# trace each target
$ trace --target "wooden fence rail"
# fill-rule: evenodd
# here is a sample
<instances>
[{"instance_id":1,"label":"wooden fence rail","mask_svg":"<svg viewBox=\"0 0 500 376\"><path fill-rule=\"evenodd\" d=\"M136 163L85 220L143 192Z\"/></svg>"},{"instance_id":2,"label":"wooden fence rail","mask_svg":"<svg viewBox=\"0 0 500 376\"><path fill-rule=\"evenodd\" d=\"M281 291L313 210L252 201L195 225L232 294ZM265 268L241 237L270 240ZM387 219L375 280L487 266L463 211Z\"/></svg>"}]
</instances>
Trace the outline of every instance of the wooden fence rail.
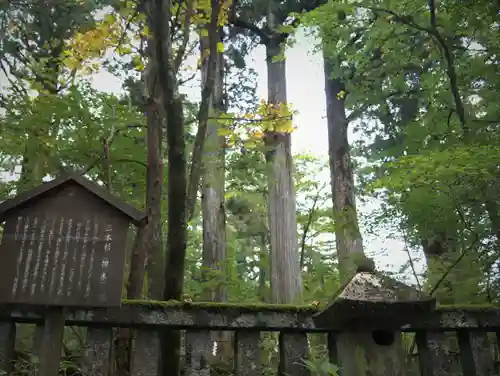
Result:
<instances>
[{"instance_id":1,"label":"wooden fence rail","mask_svg":"<svg viewBox=\"0 0 500 376\"><path fill-rule=\"evenodd\" d=\"M119 309L67 309L65 315L65 325L87 327L87 333L81 373L86 376L108 376L111 365L113 342L113 331L117 328L134 328L135 335L131 365L131 376L156 376L159 352L159 334L165 329L184 331L184 376L210 376L210 368L206 357L212 350L206 346L210 341L210 331L221 330L234 332L234 376L263 376L263 367L261 355L261 332L279 332L279 374L291 376L304 376L312 374L303 361L308 358L309 346L308 336L312 333L327 333L330 362L337 364L335 337L342 332L342 328L323 328L314 326L313 315L318 312L312 307L247 306L227 304L178 303L154 304L146 302L127 302ZM412 365L415 375L430 376L491 376L499 374L496 360L500 327L500 309L489 307L477 307L459 308L439 308L411 326L401 328L404 333L414 333L416 360ZM16 306L4 306L0 312L0 369L9 374L13 357L16 331L16 323L33 323L42 326L45 310ZM458 351L454 353L450 348L450 338L455 338ZM373 335L376 341L376 332L385 330L382 322L379 328ZM409 365L412 358L409 353Z\"/></svg>"}]
</instances>

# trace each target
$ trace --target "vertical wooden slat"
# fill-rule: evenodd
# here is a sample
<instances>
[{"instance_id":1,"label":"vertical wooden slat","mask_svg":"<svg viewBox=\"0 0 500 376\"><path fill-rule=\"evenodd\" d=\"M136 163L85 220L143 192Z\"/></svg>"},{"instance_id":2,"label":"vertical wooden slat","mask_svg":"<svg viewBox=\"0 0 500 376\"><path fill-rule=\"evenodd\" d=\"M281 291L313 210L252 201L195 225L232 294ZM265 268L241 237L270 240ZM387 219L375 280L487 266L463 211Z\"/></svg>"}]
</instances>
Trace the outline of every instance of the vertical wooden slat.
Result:
<instances>
[{"instance_id":1,"label":"vertical wooden slat","mask_svg":"<svg viewBox=\"0 0 500 376\"><path fill-rule=\"evenodd\" d=\"M106 376L109 374L110 364L110 354L113 332L112 328L104 328L88 327L87 336L85 345L83 367L83 376Z\"/></svg>"},{"instance_id":2,"label":"vertical wooden slat","mask_svg":"<svg viewBox=\"0 0 500 376\"><path fill-rule=\"evenodd\" d=\"M310 370L305 366L304 361L308 359L308 348L307 333L286 333L282 332L279 337L280 347L280 357L279 374L289 376L310 376Z\"/></svg>"},{"instance_id":3,"label":"vertical wooden slat","mask_svg":"<svg viewBox=\"0 0 500 376\"><path fill-rule=\"evenodd\" d=\"M420 371L422 376L457 376L457 369L456 364L449 352L448 347L446 344L446 337L445 333L417 331L416 334L416 341L418 350Z\"/></svg>"},{"instance_id":4,"label":"vertical wooden slat","mask_svg":"<svg viewBox=\"0 0 500 376\"><path fill-rule=\"evenodd\" d=\"M43 345L40 350L40 361L39 376L57 376L59 372L63 338L64 333L65 315L64 309L59 307L55 307L49 309L46 315L43 334Z\"/></svg>"},{"instance_id":5,"label":"vertical wooden slat","mask_svg":"<svg viewBox=\"0 0 500 376\"><path fill-rule=\"evenodd\" d=\"M235 340L236 344L235 349L236 367L236 376L262 376L262 370L260 350L261 342L260 332L251 331L251 332L244 331L235 333Z\"/></svg>"},{"instance_id":6,"label":"vertical wooden slat","mask_svg":"<svg viewBox=\"0 0 500 376\"><path fill-rule=\"evenodd\" d=\"M135 332L133 349L131 369L131 376L156 376L158 373L159 357L160 345L158 333L154 331L139 330Z\"/></svg>"},{"instance_id":7,"label":"vertical wooden slat","mask_svg":"<svg viewBox=\"0 0 500 376\"><path fill-rule=\"evenodd\" d=\"M476 359L476 364L477 366L476 371L478 376L494 375L495 366L494 349L487 332L470 332L469 335L473 352L474 359Z\"/></svg>"},{"instance_id":8,"label":"vertical wooden slat","mask_svg":"<svg viewBox=\"0 0 500 376\"><path fill-rule=\"evenodd\" d=\"M108 375L113 376L118 376L116 373L116 361L115 363L116 355L116 349L115 345L117 337L118 332L118 328L112 328L111 331L111 337L109 353L109 358Z\"/></svg>"},{"instance_id":9,"label":"vertical wooden slat","mask_svg":"<svg viewBox=\"0 0 500 376\"><path fill-rule=\"evenodd\" d=\"M463 373L467 376L490 376L494 374L494 362L491 345L486 332L479 332L461 331L458 332L458 338L460 350L460 356Z\"/></svg>"},{"instance_id":10,"label":"vertical wooden slat","mask_svg":"<svg viewBox=\"0 0 500 376\"><path fill-rule=\"evenodd\" d=\"M185 376L210 376L210 367L209 360L212 356L213 349L213 345L209 331L195 331L187 330L185 338Z\"/></svg>"},{"instance_id":11,"label":"vertical wooden slat","mask_svg":"<svg viewBox=\"0 0 500 376\"><path fill-rule=\"evenodd\" d=\"M0 325L0 371L4 371L7 375L10 374L12 367L12 362L14 354L14 350L16 334L16 328L15 323L11 322L2 322Z\"/></svg>"}]
</instances>

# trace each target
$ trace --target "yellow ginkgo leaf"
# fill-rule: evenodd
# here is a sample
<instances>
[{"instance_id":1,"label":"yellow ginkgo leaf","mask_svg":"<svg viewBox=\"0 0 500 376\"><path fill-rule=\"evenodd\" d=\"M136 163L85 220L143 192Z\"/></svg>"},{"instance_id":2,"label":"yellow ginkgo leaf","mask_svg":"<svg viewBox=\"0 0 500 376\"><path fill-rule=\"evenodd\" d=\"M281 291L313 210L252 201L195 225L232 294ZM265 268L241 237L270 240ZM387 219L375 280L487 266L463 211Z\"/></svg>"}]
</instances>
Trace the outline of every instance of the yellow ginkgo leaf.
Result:
<instances>
[{"instance_id":1,"label":"yellow ginkgo leaf","mask_svg":"<svg viewBox=\"0 0 500 376\"><path fill-rule=\"evenodd\" d=\"M253 137L256 138L260 139L261 138L264 136L264 133L260 131L257 131L253 133Z\"/></svg>"},{"instance_id":2,"label":"yellow ginkgo leaf","mask_svg":"<svg viewBox=\"0 0 500 376\"><path fill-rule=\"evenodd\" d=\"M223 53L225 49L224 44L222 42L218 42L217 45L217 52L219 53Z\"/></svg>"}]
</instances>

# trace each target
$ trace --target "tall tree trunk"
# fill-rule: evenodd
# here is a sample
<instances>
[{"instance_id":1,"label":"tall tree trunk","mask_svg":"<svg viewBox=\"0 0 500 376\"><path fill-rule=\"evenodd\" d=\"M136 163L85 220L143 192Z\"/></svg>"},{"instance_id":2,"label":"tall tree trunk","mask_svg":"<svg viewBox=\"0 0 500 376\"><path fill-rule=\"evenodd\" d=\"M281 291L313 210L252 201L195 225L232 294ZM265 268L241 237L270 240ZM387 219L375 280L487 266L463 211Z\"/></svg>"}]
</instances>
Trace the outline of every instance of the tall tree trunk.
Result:
<instances>
[{"instance_id":1,"label":"tall tree trunk","mask_svg":"<svg viewBox=\"0 0 500 376\"><path fill-rule=\"evenodd\" d=\"M186 199L187 189L186 174L185 135L182 98L178 90L178 86L173 62L170 27L171 13L171 0L149 0L147 6L149 24L154 40L156 65L158 69L159 85L161 89L163 110L166 115L167 158L168 162L167 176L168 182L167 200L168 200L166 260L163 297L164 300L181 300L183 288L187 242L186 209ZM173 330L163 331L161 338L160 375L171 376L177 376L180 372L180 332Z\"/></svg>"},{"instance_id":2,"label":"tall tree trunk","mask_svg":"<svg viewBox=\"0 0 500 376\"><path fill-rule=\"evenodd\" d=\"M217 302L227 301L227 288L225 282L227 275L227 258L224 197L225 171L225 152L224 147L225 141L224 137L219 135L220 125L216 119L226 110L223 97L224 91L224 56L217 51L215 69L211 72L206 51L210 51L209 37L201 37L200 44L202 56L205 60L202 69L202 82L208 82L208 74L214 74L214 83L209 105L210 107L203 159L202 192L203 246L203 268L204 272L203 281L210 284L203 291L203 300ZM231 359L226 356L230 353L231 346L229 332L212 332L212 340L217 343L216 357L212 366L225 369ZM209 30L209 32L222 36L222 30Z\"/></svg>"},{"instance_id":3,"label":"tall tree trunk","mask_svg":"<svg viewBox=\"0 0 500 376\"><path fill-rule=\"evenodd\" d=\"M356 266L355 261L358 256L353 254L363 255L363 245L358 223L355 198L353 170L348 139L348 122L346 117L345 102L346 86L340 79L332 79L333 66L329 60L324 59L325 74L326 80L325 84L327 105L328 139L329 143L329 158L331 187L334 210L336 245L341 283L347 282L355 272Z\"/></svg>"},{"instance_id":4,"label":"tall tree trunk","mask_svg":"<svg viewBox=\"0 0 500 376\"><path fill-rule=\"evenodd\" d=\"M131 254L129 271L129 275L126 287L126 293L127 299L133 300L142 298L144 276L145 272L145 249L144 244L147 230L147 226L142 226L137 230ZM132 343L132 331L128 328L119 328L114 343L114 368L110 375L121 375L126 376L130 374L130 367Z\"/></svg>"},{"instance_id":5,"label":"tall tree trunk","mask_svg":"<svg viewBox=\"0 0 500 376\"><path fill-rule=\"evenodd\" d=\"M158 84L158 72L155 65L154 46L150 40L148 66L144 73L143 80L147 119L147 164L146 209L148 220L146 225L138 229L131 256L129 277L127 285L127 299L141 299L144 288L144 281L145 271L147 266L148 285L147 295L150 299L161 300L163 292L163 270L164 264L161 243L161 198L163 179L163 159L161 150L163 135L163 109L161 103L161 93ZM127 328L121 328L118 335L115 355L117 371L117 375L127 375L130 371L130 355L132 332Z\"/></svg>"},{"instance_id":6,"label":"tall tree trunk","mask_svg":"<svg viewBox=\"0 0 500 376\"><path fill-rule=\"evenodd\" d=\"M210 101L210 118L208 122L207 133L205 141L205 152L203 159L202 204L203 228L203 265L204 269L224 274L225 269L222 264L227 260L226 243L224 197L225 167L224 137L218 135L219 123L215 119L224 111L223 96L223 55L218 53L216 59L215 79L214 89ZM220 283L204 290L203 296L206 301L227 301L227 294L225 286ZM202 51L208 49L208 38L202 38L201 43ZM205 63L202 72L202 81L206 82L208 71Z\"/></svg>"},{"instance_id":7,"label":"tall tree trunk","mask_svg":"<svg viewBox=\"0 0 500 376\"><path fill-rule=\"evenodd\" d=\"M181 299L183 288L184 267L187 242L186 209L186 164L184 130L183 101L179 92L176 78L172 63L172 51L170 30L169 25L171 0L149 0L154 2L154 6L149 16L152 28L156 48L155 53L158 69L159 85L161 89L163 109L166 115L167 154L168 166L167 172L168 184L168 213L167 256L166 261L164 295L164 300Z\"/></svg>"},{"instance_id":8,"label":"tall tree trunk","mask_svg":"<svg viewBox=\"0 0 500 376\"><path fill-rule=\"evenodd\" d=\"M161 203L163 179L163 158L162 151L164 112L161 102L162 98L160 88L158 84L158 71L155 65L154 51L151 51L150 61L151 68L148 73L146 81L147 89L147 124L148 128L147 133L147 159L148 163L147 178L147 191L146 204L148 219L147 230L144 243L147 263L146 261L148 284L148 299L161 300L164 287L164 275L163 270L165 266L162 248L162 236L161 232L162 226Z\"/></svg>"},{"instance_id":9,"label":"tall tree trunk","mask_svg":"<svg viewBox=\"0 0 500 376\"><path fill-rule=\"evenodd\" d=\"M364 256L362 241L357 218L355 199L353 170L347 134L348 128L345 107L346 88L341 79L332 77L333 73L333 66L329 59L324 58L325 82L325 87L327 106L327 113L331 185L334 209L336 243L341 283L347 282L356 272L357 261ZM384 374L388 376L405 376L405 370L401 342L401 333L395 333L395 342L390 346L381 348L375 343L371 333L354 333L344 332L337 337L339 361L343 372L343 376L367 376L373 374L371 368L376 367L375 375Z\"/></svg>"},{"instance_id":10,"label":"tall tree trunk","mask_svg":"<svg viewBox=\"0 0 500 376\"><path fill-rule=\"evenodd\" d=\"M134 300L144 298L144 281L146 261L146 253L144 244L147 238L147 226L138 227L135 237L131 255L126 291L127 299Z\"/></svg>"},{"instance_id":11,"label":"tall tree trunk","mask_svg":"<svg viewBox=\"0 0 500 376\"><path fill-rule=\"evenodd\" d=\"M302 291L302 280L299 265L299 260L297 236L295 191L292 176L293 165L291 151L291 137L289 133L267 132L265 136L266 150L266 159L268 179L268 210L270 237L271 291L273 303L292 303L299 299ZM284 60L274 61L280 54L280 44L281 38L272 37L266 45L266 55L268 75L267 79L268 85L268 102L277 105L281 103L287 103L286 80L286 65ZM271 29L276 27L272 10L268 16L268 24Z\"/></svg>"}]
</instances>

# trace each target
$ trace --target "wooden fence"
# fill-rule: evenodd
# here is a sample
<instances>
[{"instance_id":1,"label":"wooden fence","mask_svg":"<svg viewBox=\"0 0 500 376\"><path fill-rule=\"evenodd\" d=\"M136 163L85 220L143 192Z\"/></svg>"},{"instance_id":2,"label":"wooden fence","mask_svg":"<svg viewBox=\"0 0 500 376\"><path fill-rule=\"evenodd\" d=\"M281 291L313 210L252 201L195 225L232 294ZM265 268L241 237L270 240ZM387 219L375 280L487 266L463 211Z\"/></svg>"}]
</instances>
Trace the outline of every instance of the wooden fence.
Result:
<instances>
[{"instance_id":1,"label":"wooden fence","mask_svg":"<svg viewBox=\"0 0 500 376\"><path fill-rule=\"evenodd\" d=\"M312 374L303 361L308 358L309 348L308 336L312 333L327 333L330 363L337 364L335 337L343 328L316 328L312 317L317 311L311 307L245 306L226 304L165 303L129 302L117 309L67 309L65 326L78 326L87 328L86 342L81 373L86 376L108 376L112 361L113 335L117 328L134 328L135 337L131 362L131 376L152 376L157 374L159 334L162 330L169 329L185 331L184 340L185 351L184 376L209 376L210 372L206 357L212 350L206 348L211 331L221 330L234 332L234 376L263 376L263 367L261 355L261 332L279 332L279 362L280 374L291 376L304 376ZM490 376L499 374L497 366L497 342L500 332L500 309L489 307L469 307L465 308L440 308L410 327L401 328L406 333L415 333L408 339L413 353L408 355L408 363L417 376ZM18 306L4 306L0 313L0 369L9 375L12 364L17 323L43 323L44 310ZM450 350L450 336L456 339L457 352Z\"/></svg>"}]
</instances>

